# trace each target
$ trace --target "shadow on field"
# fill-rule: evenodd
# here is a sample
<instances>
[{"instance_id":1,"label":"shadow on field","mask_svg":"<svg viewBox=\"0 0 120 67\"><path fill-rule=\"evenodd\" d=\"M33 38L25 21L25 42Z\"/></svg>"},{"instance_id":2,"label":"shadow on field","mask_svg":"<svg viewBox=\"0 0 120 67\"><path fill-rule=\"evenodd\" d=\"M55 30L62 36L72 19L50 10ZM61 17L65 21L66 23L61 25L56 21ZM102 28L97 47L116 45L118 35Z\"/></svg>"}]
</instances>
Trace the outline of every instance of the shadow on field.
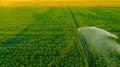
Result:
<instances>
[{"instance_id":1,"label":"shadow on field","mask_svg":"<svg viewBox=\"0 0 120 67\"><path fill-rule=\"evenodd\" d=\"M17 34L12 38L3 42L0 43L0 44L7 45L13 45L17 44L24 43L24 40L27 39L27 36L30 36L25 34L24 33L29 31L31 27L35 26L36 24L35 20L36 21L40 21L40 18L44 15L36 13L34 11L33 16L33 20L30 24L29 22L29 25L25 27L22 31ZM37 14L37 15L36 16L36 14Z\"/></svg>"},{"instance_id":2,"label":"shadow on field","mask_svg":"<svg viewBox=\"0 0 120 67\"><path fill-rule=\"evenodd\" d=\"M28 31L30 29L28 28L34 25L32 24L31 24L29 25L20 32L19 33L15 35L15 37L6 41L1 43L1 44L6 45L12 45L21 43L21 39L18 38L24 35L23 33Z\"/></svg>"}]
</instances>

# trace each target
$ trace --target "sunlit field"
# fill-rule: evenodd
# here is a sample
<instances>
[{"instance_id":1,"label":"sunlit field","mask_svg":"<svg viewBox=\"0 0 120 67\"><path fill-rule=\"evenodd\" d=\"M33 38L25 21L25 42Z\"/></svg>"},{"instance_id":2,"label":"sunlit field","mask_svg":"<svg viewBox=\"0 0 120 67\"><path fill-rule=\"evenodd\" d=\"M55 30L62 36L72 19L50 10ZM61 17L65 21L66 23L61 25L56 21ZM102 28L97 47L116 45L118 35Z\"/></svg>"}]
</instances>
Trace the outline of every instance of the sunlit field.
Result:
<instances>
[{"instance_id":1,"label":"sunlit field","mask_svg":"<svg viewBox=\"0 0 120 67\"><path fill-rule=\"evenodd\" d=\"M94 49L92 45L85 45L85 47L84 46L79 39L78 28L92 26L100 28L106 30L111 33L119 37L118 38L117 40L114 40L118 43L120 43L120 7L115 5L111 6L95 4L88 7L87 3L86 5L87 7L78 6L77 4L73 5L68 4L64 4L64 6L60 7L60 3L59 6L50 6L48 3L47 7L45 4L40 4L42 5L33 3L29 3L30 5L25 4L27 5L21 6L16 3L14 3L15 7L8 7L8 5L9 4L2 3L0 9L0 67L120 67L120 53L115 52L111 50L103 51L105 49L109 49L109 47L103 46L102 45L103 49L97 48ZM96 50L100 51L99 54ZM12 4L8 3L12 6L14 5ZM101 47L99 44L97 47ZM86 47L90 47L88 50ZM16 6L20 6L21 7L16 7ZM3 5L7 7L2 7L4 6Z\"/></svg>"},{"instance_id":2,"label":"sunlit field","mask_svg":"<svg viewBox=\"0 0 120 67\"><path fill-rule=\"evenodd\" d=\"M36 1L32 0L34 1L2 1L0 2L1 6L10 6L8 7L13 6L35 6L33 5L42 6L84 6L82 7L89 6L120 6L120 1L114 0L116 1L103 1L101 0L97 1L99 0L91 1L92 0L84 1L85 0L77 1L38 1L40 0Z\"/></svg>"}]
</instances>

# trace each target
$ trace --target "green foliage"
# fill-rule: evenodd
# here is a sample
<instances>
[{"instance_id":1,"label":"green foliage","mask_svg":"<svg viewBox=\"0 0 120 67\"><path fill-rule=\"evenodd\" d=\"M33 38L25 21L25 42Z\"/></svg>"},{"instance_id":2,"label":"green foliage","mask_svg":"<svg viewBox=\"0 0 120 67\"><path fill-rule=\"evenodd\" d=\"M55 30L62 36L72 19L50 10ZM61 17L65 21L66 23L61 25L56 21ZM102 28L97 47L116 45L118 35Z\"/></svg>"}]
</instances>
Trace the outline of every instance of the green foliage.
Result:
<instances>
[{"instance_id":1,"label":"green foliage","mask_svg":"<svg viewBox=\"0 0 120 67\"><path fill-rule=\"evenodd\" d=\"M109 61L111 64L111 60L113 60L116 58L112 58L109 60L104 60L107 58L101 58L94 54L94 52L88 52L91 57L88 58L91 59L91 62L88 62L86 57L84 53L84 49L80 43L79 40L77 30L74 23L73 16L71 16L71 13L67 7L39 7L35 8L29 7L5 7L7 8L0 7L0 67L31 67L29 66L34 67L38 66L43 67L50 66L50 67L54 66L61 67L63 66L68 67L72 66L73 67L88 67L88 64L92 62L93 60L93 65L97 65L97 67L101 67L105 65L109 66ZM70 8L75 16L74 18L75 18L79 27L90 26L95 26L109 31L117 35L118 36L120 36L119 28L120 29L119 23L120 19L119 18L120 8L118 7L92 7L86 8L74 7L70 7ZM120 56L116 54L118 58ZM117 58L118 61L116 62L120 62ZM98 63L101 62L103 63Z\"/></svg>"},{"instance_id":2,"label":"green foliage","mask_svg":"<svg viewBox=\"0 0 120 67\"><path fill-rule=\"evenodd\" d=\"M0 11L1 15L0 16L1 17L0 24L1 25L0 28L1 29L0 34L0 52L0 66L18 67L19 66L27 67L33 66L31 67L40 66L44 67L49 66L65 66L63 65L70 66L86 66L87 62L86 63L82 48L80 44L74 27L74 22L73 24L72 18L67 9L67 8L44 7L34 8L24 8L13 7L9 8L1 8L2 11Z\"/></svg>"}]
</instances>

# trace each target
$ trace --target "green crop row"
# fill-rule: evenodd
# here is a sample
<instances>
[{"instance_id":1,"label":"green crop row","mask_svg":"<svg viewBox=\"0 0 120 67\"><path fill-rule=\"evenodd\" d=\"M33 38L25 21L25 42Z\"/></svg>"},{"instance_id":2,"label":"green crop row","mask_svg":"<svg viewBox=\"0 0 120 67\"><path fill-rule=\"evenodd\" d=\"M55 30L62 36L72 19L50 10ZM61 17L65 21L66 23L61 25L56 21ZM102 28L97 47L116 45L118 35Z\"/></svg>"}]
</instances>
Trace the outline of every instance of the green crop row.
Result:
<instances>
[{"instance_id":1,"label":"green crop row","mask_svg":"<svg viewBox=\"0 0 120 67\"><path fill-rule=\"evenodd\" d=\"M20 67L38 67L36 66L44 67L48 66L49 67L77 67L89 67L87 66L93 67L97 66L98 67L104 67L109 66L107 67L114 66L119 66L120 61L119 60L119 55L114 53L114 54L109 55L111 56L110 58L106 57L102 57L101 55L96 54L96 49L90 48L89 53L88 51L86 55L84 49L79 41L77 29L79 27L91 26L95 26L106 30L112 33L113 33L119 37L120 34L119 29L119 21L120 21L119 17L120 9L117 7L68 7L34 7L36 8L28 7L7 7L5 8L1 7L0 10L0 67ZM78 27L75 27L77 23Z\"/></svg>"}]
</instances>

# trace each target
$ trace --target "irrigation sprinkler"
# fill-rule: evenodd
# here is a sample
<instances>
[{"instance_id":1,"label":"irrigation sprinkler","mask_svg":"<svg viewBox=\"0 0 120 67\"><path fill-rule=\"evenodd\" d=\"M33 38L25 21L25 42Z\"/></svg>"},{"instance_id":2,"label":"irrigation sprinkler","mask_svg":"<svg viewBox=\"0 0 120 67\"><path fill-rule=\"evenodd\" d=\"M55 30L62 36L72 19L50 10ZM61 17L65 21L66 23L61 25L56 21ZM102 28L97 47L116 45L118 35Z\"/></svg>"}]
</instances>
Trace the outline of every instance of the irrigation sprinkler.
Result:
<instances>
[{"instance_id":1,"label":"irrigation sprinkler","mask_svg":"<svg viewBox=\"0 0 120 67\"><path fill-rule=\"evenodd\" d=\"M112 53L115 52L120 53L120 45L115 41L118 37L114 35L109 32L105 31L105 30L94 27L82 27L84 28L80 28L78 29L79 33L79 36L81 43L85 49L87 47L89 50L94 52L95 50L97 54L102 54L107 55L112 52Z\"/></svg>"},{"instance_id":2,"label":"irrigation sprinkler","mask_svg":"<svg viewBox=\"0 0 120 67\"><path fill-rule=\"evenodd\" d=\"M105 31L105 30L94 27L82 27L84 28L79 28L78 30L79 34L79 38L81 43L84 50L85 56L87 57L87 61L89 66L94 67L96 64L98 67L99 63L101 66L103 63L103 67L105 65L108 65L108 67L117 67L117 66L119 67L120 61L119 62L120 58L119 59L120 55L120 45L115 41L118 37L114 35L109 32ZM101 61L102 59L102 63Z\"/></svg>"}]
</instances>

